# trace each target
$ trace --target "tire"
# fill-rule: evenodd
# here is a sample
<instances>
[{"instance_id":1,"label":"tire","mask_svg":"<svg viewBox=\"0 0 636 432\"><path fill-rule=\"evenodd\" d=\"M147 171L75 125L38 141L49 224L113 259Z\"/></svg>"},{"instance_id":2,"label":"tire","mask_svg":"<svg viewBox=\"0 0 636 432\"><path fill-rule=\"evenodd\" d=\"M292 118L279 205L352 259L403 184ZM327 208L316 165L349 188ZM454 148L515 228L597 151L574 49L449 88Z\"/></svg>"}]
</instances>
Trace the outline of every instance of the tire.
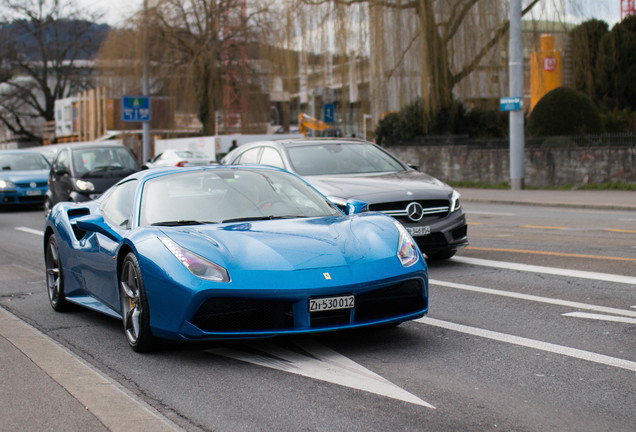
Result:
<instances>
[{"instance_id":1,"label":"tire","mask_svg":"<svg viewBox=\"0 0 636 432\"><path fill-rule=\"evenodd\" d=\"M427 258L432 261L436 261L440 260L449 259L455 255L456 254L456 250L444 250L446 251L442 251L431 253L426 253Z\"/></svg>"},{"instance_id":2,"label":"tire","mask_svg":"<svg viewBox=\"0 0 636 432\"><path fill-rule=\"evenodd\" d=\"M127 341L132 349L136 352L141 353L152 351L156 345L156 341L150 330L149 321L149 310L148 303L139 265L135 255L131 251L124 259L121 268L119 281L120 285L121 306L124 330Z\"/></svg>"},{"instance_id":3,"label":"tire","mask_svg":"<svg viewBox=\"0 0 636 432\"><path fill-rule=\"evenodd\" d=\"M55 236L51 234L47 241L45 255L46 281L48 295L49 301L53 309L57 312L63 312L69 310L70 306L65 297L64 292L64 275L60 255Z\"/></svg>"}]
</instances>

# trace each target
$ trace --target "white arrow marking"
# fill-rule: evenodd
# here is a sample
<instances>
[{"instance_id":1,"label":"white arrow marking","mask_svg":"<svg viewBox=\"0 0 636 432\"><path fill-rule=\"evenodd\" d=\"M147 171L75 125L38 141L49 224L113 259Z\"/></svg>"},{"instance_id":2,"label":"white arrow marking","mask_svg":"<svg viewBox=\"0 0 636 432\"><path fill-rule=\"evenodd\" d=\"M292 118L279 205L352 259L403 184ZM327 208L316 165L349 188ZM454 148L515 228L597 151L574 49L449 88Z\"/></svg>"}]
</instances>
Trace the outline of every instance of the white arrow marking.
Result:
<instances>
[{"instance_id":1,"label":"white arrow marking","mask_svg":"<svg viewBox=\"0 0 636 432\"><path fill-rule=\"evenodd\" d=\"M598 314L589 313L581 312L571 312L569 313L565 313L561 315L563 316L581 318L599 320L632 324L636 324L636 318L631 318L620 316L614 316Z\"/></svg>"},{"instance_id":2,"label":"white arrow marking","mask_svg":"<svg viewBox=\"0 0 636 432\"><path fill-rule=\"evenodd\" d=\"M255 342L249 345L250 351L228 348L208 349L210 353L311 378L372 393L391 398L434 409L435 407L392 383L380 376L325 346L310 340L295 342L305 353L296 352L265 342Z\"/></svg>"}]
</instances>

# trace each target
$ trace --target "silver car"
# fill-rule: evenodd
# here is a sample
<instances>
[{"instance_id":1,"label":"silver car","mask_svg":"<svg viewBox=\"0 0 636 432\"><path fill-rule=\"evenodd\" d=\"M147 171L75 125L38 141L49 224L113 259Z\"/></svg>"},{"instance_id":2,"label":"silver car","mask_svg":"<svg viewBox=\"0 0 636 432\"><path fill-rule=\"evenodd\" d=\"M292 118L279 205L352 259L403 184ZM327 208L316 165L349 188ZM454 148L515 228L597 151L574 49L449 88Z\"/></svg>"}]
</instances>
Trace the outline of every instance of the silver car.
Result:
<instances>
[{"instance_id":1,"label":"silver car","mask_svg":"<svg viewBox=\"0 0 636 432\"><path fill-rule=\"evenodd\" d=\"M167 150L159 154L152 160L143 165L143 168L149 168L175 166L181 167L207 165L215 164L214 158L198 150Z\"/></svg>"},{"instance_id":2,"label":"silver car","mask_svg":"<svg viewBox=\"0 0 636 432\"><path fill-rule=\"evenodd\" d=\"M459 193L446 184L405 164L377 145L363 140L340 138L302 138L256 142L243 145L226 155L220 163L227 164L264 164L283 168L302 177L337 205L344 208L348 199L356 199L368 203L369 211L378 211L392 216L401 222L411 234L423 253L430 259L448 259L468 243L466 217L461 205Z\"/></svg>"}]
</instances>

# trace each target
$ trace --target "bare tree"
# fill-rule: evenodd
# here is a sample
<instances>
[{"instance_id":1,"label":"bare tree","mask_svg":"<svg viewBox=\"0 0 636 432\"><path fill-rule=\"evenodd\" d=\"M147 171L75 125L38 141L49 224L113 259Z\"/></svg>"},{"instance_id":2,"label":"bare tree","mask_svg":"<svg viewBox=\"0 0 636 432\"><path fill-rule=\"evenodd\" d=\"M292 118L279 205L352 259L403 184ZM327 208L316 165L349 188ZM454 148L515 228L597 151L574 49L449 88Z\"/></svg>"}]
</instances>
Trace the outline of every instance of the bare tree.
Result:
<instances>
[{"instance_id":1,"label":"bare tree","mask_svg":"<svg viewBox=\"0 0 636 432\"><path fill-rule=\"evenodd\" d=\"M350 69L344 65L355 63L355 57L370 59L368 69L357 71L370 77L369 98L376 104L383 100L401 98L397 103L385 103L385 109L394 109L412 101L418 95L422 98L428 113L451 104L455 87L477 70L489 64L502 64L505 60L502 54L505 49L506 36L509 28L507 2L503 0L300 0L288 2L288 7L294 10L295 23L292 27L301 43L296 42L293 48L310 51L317 55L329 55L341 62L341 67L334 66L341 74ZM526 0L522 12L525 16L543 0Z\"/></svg>"},{"instance_id":2,"label":"bare tree","mask_svg":"<svg viewBox=\"0 0 636 432\"><path fill-rule=\"evenodd\" d=\"M89 86L91 64L88 60L97 50L108 26L95 24L100 14L91 14L68 2L60 2L56 0L4 0L3 12L6 16L0 18L0 102L0 122L16 136L36 142L41 140L41 124L54 120L54 100L66 97Z\"/></svg>"},{"instance_id":3,"label":"bare tree","mask_svg":"<svg viewBox=\"0 0 636 432\"><path fill-rule=\"evenodd\" d=\"M128 79L128 85L140 82L142 50L147 50L150 64L151 95L174 97L178 110L196 112L203 126L203 134L210 135L215 133L215 113L223 107L223 92L228 83L223 81L228 69L245 67L239 64L238 51L246 48L251 39L250 23L263 9L253 6L242 15L243 0L157 0L149 10L148 22L144 24L140 13L129 27L112 32L102 48L100 58L103 68L116 68L121 80ZM141 36L145 24L148 30L148 46L141 47ZM248 80L244 79L230 84L245 87L236 91L248 92Z\"/></svg>"}]
</instances>

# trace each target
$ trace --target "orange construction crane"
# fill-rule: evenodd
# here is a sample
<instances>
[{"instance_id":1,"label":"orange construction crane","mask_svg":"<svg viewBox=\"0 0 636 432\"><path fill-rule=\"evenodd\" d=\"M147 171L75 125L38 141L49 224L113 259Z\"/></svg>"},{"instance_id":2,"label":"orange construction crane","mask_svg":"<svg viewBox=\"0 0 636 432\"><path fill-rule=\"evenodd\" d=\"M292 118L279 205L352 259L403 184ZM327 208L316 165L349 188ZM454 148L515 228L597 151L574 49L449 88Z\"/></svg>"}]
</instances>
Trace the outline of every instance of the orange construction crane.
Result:
<instances>
[{"instance_id":1,"label":"orange construction crane","mask_svg":"<svg viewBox=\"0 0 636 432\"><path fill-rule=\"evenodd\" d=\"M327 123L301 112L298 117L298 124L299 132L306 136L341 136L340 129L332 124Z\"/></svg>"}]
</instances>

